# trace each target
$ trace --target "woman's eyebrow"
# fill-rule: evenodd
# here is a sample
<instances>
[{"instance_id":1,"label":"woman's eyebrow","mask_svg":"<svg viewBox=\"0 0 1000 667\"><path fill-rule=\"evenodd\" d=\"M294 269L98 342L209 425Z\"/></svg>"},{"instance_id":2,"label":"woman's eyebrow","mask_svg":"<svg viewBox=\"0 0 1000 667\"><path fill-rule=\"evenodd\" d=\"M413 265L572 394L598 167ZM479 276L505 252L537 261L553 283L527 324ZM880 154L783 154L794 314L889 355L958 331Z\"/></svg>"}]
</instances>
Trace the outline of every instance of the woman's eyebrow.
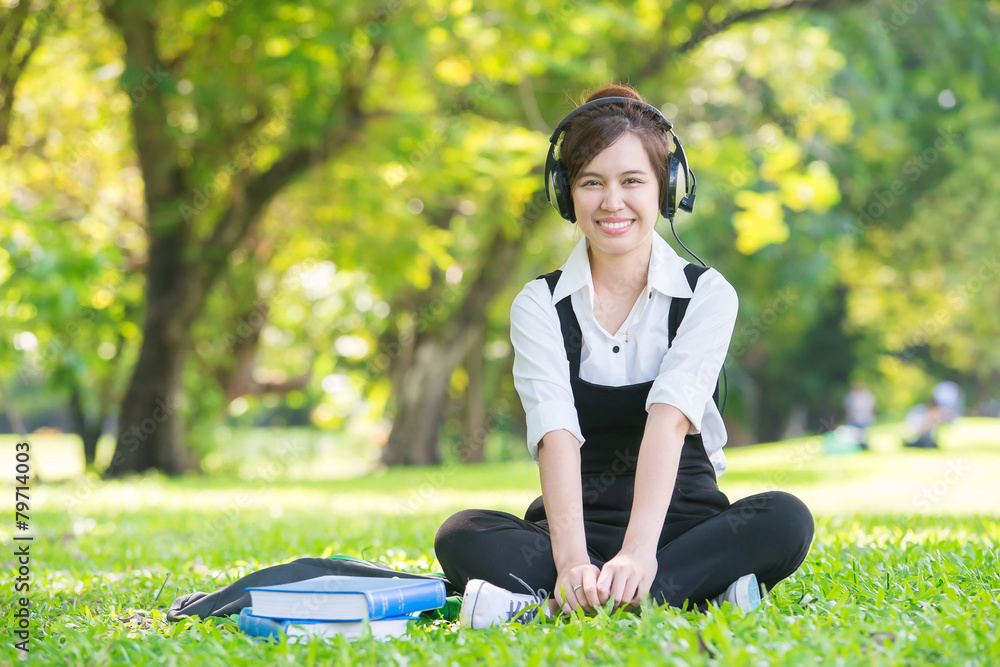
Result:
<instances>
[{"instance_id":1,"label":"woman's eyebrow","mask_svg":"<svg viewBox=\"0 0 1000 667\"><path fill-rule=\"evenodd\" d=\"M620 173L619 176L623 176L635 174L646 174L645 170L637 169L625 171ZM603 176L598 173L594 172L582 172L579 176L580 178L585 177L597 177L599 178Z\"/></svg>"}]
</instances>

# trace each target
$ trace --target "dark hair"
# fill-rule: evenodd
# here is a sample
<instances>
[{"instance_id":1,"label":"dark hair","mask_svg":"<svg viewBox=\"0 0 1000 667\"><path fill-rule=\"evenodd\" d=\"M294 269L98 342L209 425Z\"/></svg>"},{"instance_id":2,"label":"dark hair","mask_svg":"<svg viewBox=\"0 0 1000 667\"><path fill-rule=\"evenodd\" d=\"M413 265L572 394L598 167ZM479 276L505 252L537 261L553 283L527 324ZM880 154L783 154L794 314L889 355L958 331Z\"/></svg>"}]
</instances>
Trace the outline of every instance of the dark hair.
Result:
<instances>
[{"instance_id":1,"label":"dark hair","mask_svg":"<svg viewBox=\"0 0 1000 667\"><path fill-rule=\"evenodd\" d=\"M584 111L572 119L565 130L559 149L559 156L566 168L570 189L581 171L593 158L627 132L636 136L642 143L658 182L661 207L666 193L667 173L667 164L670 153L669 135L664 129L661 120L650 110L638 104L623 103L602 105ZM597 89L588 96L584 103L607 97L624 97L644 102L635 88L622 84L608 84Z\"/></svg>"}]
</instances>

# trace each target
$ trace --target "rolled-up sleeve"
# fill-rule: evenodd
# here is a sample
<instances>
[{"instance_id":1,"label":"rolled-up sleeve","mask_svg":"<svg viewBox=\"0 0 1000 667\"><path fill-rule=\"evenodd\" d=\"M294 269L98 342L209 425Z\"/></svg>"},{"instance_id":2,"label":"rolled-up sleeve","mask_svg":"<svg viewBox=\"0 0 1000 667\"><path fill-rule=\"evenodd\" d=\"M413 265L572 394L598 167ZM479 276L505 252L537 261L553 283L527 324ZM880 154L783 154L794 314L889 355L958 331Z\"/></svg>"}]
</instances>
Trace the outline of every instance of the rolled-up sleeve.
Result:
<instances>
[{"instance_id":1,"label":"rolled-up sleeve","mask_svg":"<svg viewBox=\"0 0 1000 667\"><path fill-rule=\"evenodd\" d=\"M580 427L569 378L569 365L567 361L557 314L551 303L551 298L545 281L537 280L528 284L513 301L510 316L512 345L514 349L513 378L526 415L528 448L533 460L538 461L538 444L544 435L554 430L565 429L574 435L582 444L584 439Z\"/></svg>"},{"instance_id":2,"label":"rolled-up sleeve","mask_svg":"<svg viewBox=\"0 0 1000 667\"><path fill-rule=\"evenodd\" d=\"M734 288L715 269L711 269L700 278L678 330L673 344L665 355L647 398L646 406L647 412L653 403L662 403L674 406L691 421L690 434L701 432L706 405L711 401L721 369L727 355L738 311L738 297Z\"/></svg>"}]
</instances>

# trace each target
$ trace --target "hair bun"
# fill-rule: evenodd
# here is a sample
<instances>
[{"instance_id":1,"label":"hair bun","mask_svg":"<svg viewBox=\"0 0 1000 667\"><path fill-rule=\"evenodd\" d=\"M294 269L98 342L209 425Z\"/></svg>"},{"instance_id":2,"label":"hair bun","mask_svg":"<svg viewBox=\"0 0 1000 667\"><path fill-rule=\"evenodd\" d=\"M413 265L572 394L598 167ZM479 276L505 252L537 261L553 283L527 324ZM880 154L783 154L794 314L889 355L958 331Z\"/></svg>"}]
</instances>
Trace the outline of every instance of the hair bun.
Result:
<instances>
[{"instance_id":1,"label":"hair bun","mask_svg":"<svg viewBox=\"0 0 1000 667\"><path fill-rule=\"evenodd\" d=\"M599 99L609 97L624 97L633 99L642 102L644 101L637 91L633 88L625 84L608 84L599 88L590 94L585 101L585 103Z\"/></svg>"}]
</instances>

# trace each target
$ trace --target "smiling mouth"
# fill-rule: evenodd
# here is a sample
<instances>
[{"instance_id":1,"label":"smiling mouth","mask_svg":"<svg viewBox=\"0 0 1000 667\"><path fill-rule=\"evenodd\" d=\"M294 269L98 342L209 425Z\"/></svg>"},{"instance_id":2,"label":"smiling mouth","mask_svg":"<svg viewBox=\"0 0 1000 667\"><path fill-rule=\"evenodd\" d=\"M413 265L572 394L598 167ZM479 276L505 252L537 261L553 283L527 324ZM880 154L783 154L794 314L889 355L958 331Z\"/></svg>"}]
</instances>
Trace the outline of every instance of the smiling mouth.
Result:
<instances>
[{"instance_id":1,"label":"smiling mouth","mask_svg":"<svg viewBox=\"0 0 1000 667\"><path fill-rule=\"evenodd\" d=\"M604 222L598 221L598 225L603 228L611 230L620 230L625 228L633 224L634 220L625 220L627 221L613 222Z\"/></svg>"}]
</instances>

